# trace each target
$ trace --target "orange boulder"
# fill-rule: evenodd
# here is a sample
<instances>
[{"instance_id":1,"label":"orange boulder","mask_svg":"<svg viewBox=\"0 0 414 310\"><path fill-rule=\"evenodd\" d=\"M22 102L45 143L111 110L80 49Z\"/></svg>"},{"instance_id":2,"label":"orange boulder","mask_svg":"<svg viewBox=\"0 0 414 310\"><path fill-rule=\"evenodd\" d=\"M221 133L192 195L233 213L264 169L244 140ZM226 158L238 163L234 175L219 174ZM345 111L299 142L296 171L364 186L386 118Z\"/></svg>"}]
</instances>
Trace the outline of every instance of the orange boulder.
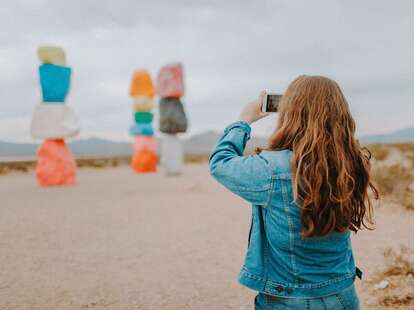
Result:
<instances>
[{"instance_id":1,"label":"orange boulder","mask_svg":"<svg viewBox=\"0 0 414 310\"><path fill-rule=\"evenodd\" d=\"M152 151L147 149L145 149L138 152L134 153L131 163L131 165L133 169L136 173L141 173L156 172L157 169L158 157L155 152Z\"/></svg>"},{"instance_id":2,"label":"orange boulder","mask_svg":"<svg viewBox=\"0 0 414 310\"><path fill-rule=\"evenodd\" d=\"M38 158L36 169L36 175L38 182L41 186L48 186L71 185L75 183L76 179L76 171L77 167L73 156L63 139L57 139L55 140L46 140L42 143L37 152Z\"/></svg>"},{"instance_id":3,"label":"orange boulder","mask_svg":"<svg viewBox=\"0 0 414 310\"><path fill-rule=\"evenodd\" d=\"M138 70L134 72L130 88L130 95L134 97L138 96L142 96L153 97L155 94L155 90L150 76L147 70Z\"/></svg>"}]
</instances>

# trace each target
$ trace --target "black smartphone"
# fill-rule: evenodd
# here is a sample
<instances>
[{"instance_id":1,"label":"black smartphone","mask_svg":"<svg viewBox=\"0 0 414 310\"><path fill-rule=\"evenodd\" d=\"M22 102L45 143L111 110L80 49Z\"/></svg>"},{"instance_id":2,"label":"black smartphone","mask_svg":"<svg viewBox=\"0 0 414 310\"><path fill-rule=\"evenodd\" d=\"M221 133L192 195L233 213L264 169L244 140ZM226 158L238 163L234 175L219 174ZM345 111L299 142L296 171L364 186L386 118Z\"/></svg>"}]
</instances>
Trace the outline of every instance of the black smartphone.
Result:
<instances>
[{"instance_id":1,"label":"black smartphone","mask_svg":"<svg viewBox=\"0 0 414 310\"><path fill-rule=\"evenodd\" d=\"M272 113L278 112L278 108L282 95L278 93L274 92L268 92L270 93L266 93L263 99L261 112Z\"/></svg>"}]
</instances>

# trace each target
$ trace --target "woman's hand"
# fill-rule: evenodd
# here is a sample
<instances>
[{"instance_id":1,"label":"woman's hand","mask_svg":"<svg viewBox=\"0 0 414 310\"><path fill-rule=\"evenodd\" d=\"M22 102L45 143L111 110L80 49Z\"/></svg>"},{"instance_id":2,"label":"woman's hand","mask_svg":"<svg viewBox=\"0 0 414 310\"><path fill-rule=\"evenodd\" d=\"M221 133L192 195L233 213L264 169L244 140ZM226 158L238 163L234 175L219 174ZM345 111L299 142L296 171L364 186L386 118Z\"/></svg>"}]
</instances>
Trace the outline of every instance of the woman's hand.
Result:
<instances>
[{"instance_id":1,"label":"woman's hand","mask_svg":"<svg viewBox=\"0 0 414 310\"><path fill-rule=\"evenodd\" d=\"M269 113L265 113L261 111L262 102L265 95L265 91L262 91L257 99L251 102L246 105L245 106L241 112L240 116L240 120L249 123L247 124L251 124L262 118L263 118L269 115Z\"/></svg>"}]
</instances>

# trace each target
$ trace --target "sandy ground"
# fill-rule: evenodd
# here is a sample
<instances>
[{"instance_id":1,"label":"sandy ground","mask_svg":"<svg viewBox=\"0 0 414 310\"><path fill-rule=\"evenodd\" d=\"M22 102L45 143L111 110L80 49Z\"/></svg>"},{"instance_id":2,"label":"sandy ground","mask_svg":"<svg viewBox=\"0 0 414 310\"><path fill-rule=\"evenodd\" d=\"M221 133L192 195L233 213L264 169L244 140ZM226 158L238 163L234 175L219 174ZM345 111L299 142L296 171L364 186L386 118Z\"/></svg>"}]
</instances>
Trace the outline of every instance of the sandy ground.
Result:
<instances>
[{"instance_id":1,"label":"sandy ground","mask_svg":"<svg viewBox=\"0 0 414 310\"><path fill-rule=\"evenodd\" d=\"M250 211L248 204L225 190L208 176L207 165L187 165L183 177L165 178L162 173L151 175L134 175L128 167L110 168L100 170L80 169L78 186L63 188L39 188L32 173L0 176L0 309L216 309L252 309L253 292L239 285L236 279L246 250ZM385 247L401 244L414 245L413 231L414 215L396 207L384 206L377 211L377 230L360 232L353 240L357 262L367 277L383 264L382 252ZM363 309L372 309L363 304L368 298L364 284L357 282Z\"/></svg>"}]
</instances>

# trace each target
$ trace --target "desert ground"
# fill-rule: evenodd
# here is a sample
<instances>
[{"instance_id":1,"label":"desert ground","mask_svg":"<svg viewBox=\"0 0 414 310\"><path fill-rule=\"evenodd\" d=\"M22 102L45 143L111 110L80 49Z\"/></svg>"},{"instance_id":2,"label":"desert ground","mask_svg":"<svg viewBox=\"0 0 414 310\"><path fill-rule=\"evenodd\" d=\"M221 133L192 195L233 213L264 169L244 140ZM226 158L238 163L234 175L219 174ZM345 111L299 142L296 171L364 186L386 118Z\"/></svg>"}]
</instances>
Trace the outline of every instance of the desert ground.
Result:
<instances>
[{"instance_id":1,"label":"desert ground","mask_svg":"<svg viewBox=\"0 0 414 310\"><path fill-rule=\"evenodd\" d=\"M183 176L166 178L161 171L155 174L135 175L127 165L100 169L84 168L80 170L76 186L57 188L42 188L37 185L33 170L26 173L15 172L0 176L0 309L211 309L253 309L254 292L238 284L237 277L246 249L250 218L250 208L248 204L224 189L210 177L207 164L186 164ZM388 202L375 207L377 227L376 231L362 231L352 238L357 263L364 272L364 281L356 281L363 309L398 309L378 304L372 294L374 282L368 282L384 264L384 250L401 245L414 248L414 212Z\"/></svg>"}]
</instances>

